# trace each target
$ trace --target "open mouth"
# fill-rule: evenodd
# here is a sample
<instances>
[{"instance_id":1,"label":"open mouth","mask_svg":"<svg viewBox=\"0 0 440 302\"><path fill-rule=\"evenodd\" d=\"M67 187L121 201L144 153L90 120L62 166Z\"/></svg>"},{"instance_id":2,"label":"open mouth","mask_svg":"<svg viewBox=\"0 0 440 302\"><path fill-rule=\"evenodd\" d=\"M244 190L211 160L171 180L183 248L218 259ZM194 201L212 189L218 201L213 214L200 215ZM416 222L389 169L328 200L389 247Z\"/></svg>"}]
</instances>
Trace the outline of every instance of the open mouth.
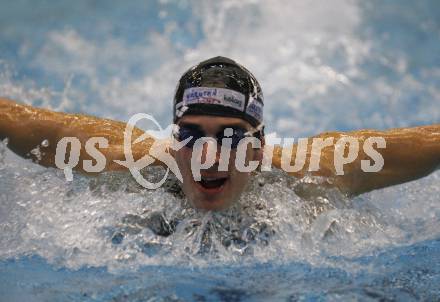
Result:
<instances>
[{"instance_id":1,"label":"open mouth","mask_svg":"<svg viewBox=\"0 0 440 302\"><path fill-rule=\"evenodd\" d=\"M204 177L202 176L200 181L197 182L200 186L204 188L204 189L211 190L219 189L224 185L228 178L226 177Z\"/></svg>"}]
</instances>

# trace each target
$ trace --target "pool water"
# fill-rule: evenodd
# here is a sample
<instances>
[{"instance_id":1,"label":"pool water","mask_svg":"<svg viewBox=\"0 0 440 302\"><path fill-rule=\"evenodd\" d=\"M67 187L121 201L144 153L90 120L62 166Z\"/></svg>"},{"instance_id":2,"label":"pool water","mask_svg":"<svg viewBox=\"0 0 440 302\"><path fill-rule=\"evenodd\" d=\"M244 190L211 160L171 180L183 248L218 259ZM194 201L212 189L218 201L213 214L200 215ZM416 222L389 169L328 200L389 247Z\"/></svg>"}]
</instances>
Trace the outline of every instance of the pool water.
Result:
<instances>
[{"instance_id":1,"label":"pool water","mask_svg":"<svg viewBox=\"0 0 440 302\"><path fill-rule=\"evenodd\" d=\"M67 182L61 170L43 168L16 156L0 144L0 301L247 301L440 300L440 173L436 172L420 180L372 192L350 199L333 190L325 189L322 197L302 198L296 193L323 179L316 178L294 179L277 170L256 174L240 201L229 210L218 213L201 213L190 208L173 187L167 186L151 191L140 188L128 173L106 173L95 179L75 174L73 182ZM80 112L126 121L133 113L144 112L152 114L164 128L171 122L171 100L177 79L192 64L216 55L228 56L242 63L256 75L264 90L267 132L290 137L304 137L328 130L380 129L440 123L440 5L435 1L324 1L225 1L132 1L128 3L106 1L38 3L23 0L2 4L0 15L0 94L32 105L70 112ZM150 174L159 175L164 171L153 169Z\"/></svg>"}]
</instances>

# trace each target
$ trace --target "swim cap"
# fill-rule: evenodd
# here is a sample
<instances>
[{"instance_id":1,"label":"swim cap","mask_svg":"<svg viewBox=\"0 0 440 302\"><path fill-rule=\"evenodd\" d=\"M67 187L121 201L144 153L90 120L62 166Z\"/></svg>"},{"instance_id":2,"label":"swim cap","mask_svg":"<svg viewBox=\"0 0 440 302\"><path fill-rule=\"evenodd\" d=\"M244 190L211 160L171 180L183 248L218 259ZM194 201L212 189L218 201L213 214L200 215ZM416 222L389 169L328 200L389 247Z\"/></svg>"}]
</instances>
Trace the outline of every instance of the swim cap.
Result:
<instances>
[{"instance_id":1,"label":"swim cap","mask_svg":"<svg viewBox=\"0 0 440 302\"><path fill-rule=\"evenodd\" d=\"M174 98L173 115L174 113L174 124L184 115L206 115L230 117L236 117L248 121L252 126L256 127L262 125L263 119L263 96L261 88L254 76L244 67L232 60L227 58L218 56L202 62L186 71L179 81Z\"/></svg>"}]
</instances>

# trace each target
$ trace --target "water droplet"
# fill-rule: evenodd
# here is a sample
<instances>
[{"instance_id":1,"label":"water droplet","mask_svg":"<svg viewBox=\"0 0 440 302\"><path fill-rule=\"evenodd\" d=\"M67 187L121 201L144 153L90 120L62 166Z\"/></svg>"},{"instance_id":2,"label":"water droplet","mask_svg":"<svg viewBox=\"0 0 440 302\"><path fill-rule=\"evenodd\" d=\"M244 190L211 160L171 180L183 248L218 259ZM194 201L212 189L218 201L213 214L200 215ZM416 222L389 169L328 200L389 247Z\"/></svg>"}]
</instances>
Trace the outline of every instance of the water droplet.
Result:
<instances>
[{"instance_id":1,"label":"water droplet","mask_svg":"<svg viewBox=\"0 0 440 302\"><path fill-rule=\"evenodd\" d=\"M35 156L35 157L39 162L42 158L41 152L39 146L37 146L37 147L31 150L30 153Z\"/></svg>"}]
</instances>

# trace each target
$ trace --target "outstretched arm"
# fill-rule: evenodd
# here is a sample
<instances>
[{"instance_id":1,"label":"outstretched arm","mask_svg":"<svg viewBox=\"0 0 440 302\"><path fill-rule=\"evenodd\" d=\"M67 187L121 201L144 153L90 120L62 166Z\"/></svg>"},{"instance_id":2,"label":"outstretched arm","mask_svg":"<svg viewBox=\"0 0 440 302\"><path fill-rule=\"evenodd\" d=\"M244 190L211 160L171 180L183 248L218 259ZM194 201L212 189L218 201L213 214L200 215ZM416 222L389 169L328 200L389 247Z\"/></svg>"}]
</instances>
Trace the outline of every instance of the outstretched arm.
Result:
<instances>
[{"instance_id":1,"label":"outstretched arm","mask_svg":"<svg viewBox=\"0 0 440 302\"><path fill-rule=\"evenodd\" d=\"M364 130L349 132L327 132L319 135L309 140L306 155L306 163L300 171L289 174L301 177L308 173L312 175L328 177L330 181L343 192L349 195L356 195L373 190L417 179L431 173L440 167L440 124L410 128L401 128L384 131ZM343 166L344 175L338 175L335 166L335 146L337 141L344 137L351 137L358 141L359 145L358 156L351 162ZM361 165L361 161L366 160L375 161L365 151L364 146L368 138L383 138L386 145L385 149L373 144L373 148L383 157L383 166L378 172L365 172ZM309 171L310 163L312 156L312 142L314 138L319 139L333 139L333 143L322 149L318 171ZM276 167L281 167L282 158L281 156L282 148L276 148L273 163ZM341 155L348 157L348 146ZM292 159L296 156L297 146L294 146Z\"/></svg>"},{"instance_id":2,"label":"outstretched arm","mask_svg":"<svg viewBox=\"0 0 440 302\"><path fill-rule=\"evenodd\" d=\"M8 147L17 154L25 158L30 158L34 161L44 166L55 167L55 156L57 143L64 137L77 137L81 143L80 162L86 159L93 159L85 151L84 147L87 140L92 137L105 137L108 141L108 148L98 149L106 158L105 170L123 170L127 169L112 160L125 160L123 149L123 143L125 123L86 115L61 113L19 104L6 99L0 98L0 139L8 138ZM135 160L147 154L154 141L152 137L132 146L132 150ZM133 131L132 142L144 132L136 127ZM37 146L41 150L40 154L32 152ZM83 166L79 164L76 169L83 172Z\"/></svg>"}]
</instances>

